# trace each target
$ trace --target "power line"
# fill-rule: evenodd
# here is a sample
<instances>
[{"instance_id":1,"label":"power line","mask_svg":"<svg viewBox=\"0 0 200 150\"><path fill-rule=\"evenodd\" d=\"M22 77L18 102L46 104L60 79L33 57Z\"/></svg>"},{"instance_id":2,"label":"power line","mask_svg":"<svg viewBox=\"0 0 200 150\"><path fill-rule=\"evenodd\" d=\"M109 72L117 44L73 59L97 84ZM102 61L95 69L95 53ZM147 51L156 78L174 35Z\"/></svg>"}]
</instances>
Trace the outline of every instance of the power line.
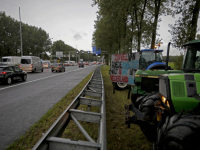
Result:
<instances>
[{"instance_id":1,"label":"power line","mask_svg":"<svg viewBox=\"0 0 200 150\"><path fill-rule=\"evenodd\" d=\"M31 18L28 19L30 19L34 22L39 26L38 23L35 22L27 13L22 9L23 12L29 17Z\"/></svg>"},{"instance_id":2,"label":"power line","mask_svg":"<svg viewBox=\"0 0 200 150\"><path fill-rule=\"evenodd\" d=\"M21 7L19 8L27 15L30 20L31 20L39 26L39 24L30 17ZM13 4L3 0L0 1L7 3L16 7L18 8L20 7Z\"/></svg>"},{"instance_id":3,"label":"power line","mask_svg":"<svg viewBox=\"0 0 200 150\"><path fill-rule=\"evenodd\" d=\"M7 2L3 0L0 1L2 1L9 4L19 8L19 6L17 6L8 2Z\"/></svg>"}]
</instances>

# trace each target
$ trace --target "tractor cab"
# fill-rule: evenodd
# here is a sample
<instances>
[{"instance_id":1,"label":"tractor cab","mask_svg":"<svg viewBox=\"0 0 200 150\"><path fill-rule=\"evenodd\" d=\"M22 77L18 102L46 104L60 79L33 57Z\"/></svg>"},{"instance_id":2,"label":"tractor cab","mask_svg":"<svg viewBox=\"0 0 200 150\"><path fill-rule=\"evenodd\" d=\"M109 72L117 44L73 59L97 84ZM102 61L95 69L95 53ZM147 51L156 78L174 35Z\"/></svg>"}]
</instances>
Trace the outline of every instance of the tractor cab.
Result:
<instances>
[{"instance_id":1,"label":"tractor cab","mask_svg":"<svg viewBox=\"0 0 200 150\"><path fill-rule=\"evenodd\" d=\"M142 49L140 52L141 56L140 54L139 67L140 70L144 70L144 69L146 70L154 68L155 69L156 68L157 70L159 66L160 67L162 66L163 69L166 64L164 62L163 64L163 59L162 54L163 50L146 49Z\"/></svg>"},{"instance_id":2,"label":"tractor cab","mask_svg":"<svg viewBox=\"0 0 200 150\"><path fill-rule=\"evenodd\" d=\"M199 47L200 40L194 40L196 41L192 41L184 45L185 49L185 53L183 62L182 69L183 71L189 73L189 72L193 73L198 72L199 74L200 70L200 45Z\"/></svg>"}]
</instances>

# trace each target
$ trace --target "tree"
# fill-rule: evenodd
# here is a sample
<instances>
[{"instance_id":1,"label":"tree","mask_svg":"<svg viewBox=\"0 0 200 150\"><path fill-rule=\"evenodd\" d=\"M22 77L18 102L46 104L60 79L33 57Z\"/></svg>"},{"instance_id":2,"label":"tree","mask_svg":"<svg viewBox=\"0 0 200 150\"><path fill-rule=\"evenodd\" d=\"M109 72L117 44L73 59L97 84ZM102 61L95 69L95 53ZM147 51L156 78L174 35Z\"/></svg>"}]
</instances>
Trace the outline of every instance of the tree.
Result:
<instances>
[{"instance_id":1,"label":"tree","mask_svg":"<svg viewBox=\"0 0 200 150\"><path fill-rule=\"evenodd\" d=\"M17 28L18 24L18 22L9 16L8 17L4 14L6 13L0 13L0 55L1 57L4 56L20 55L19 48L19 28Z\"/></svg>"},{"instance_id":2,"label":"tree","mask_svg":"<svg viewBox=\"0 0 200 150\"><path fill-rule=\"evenodd\" d=\"M168 31L172 34L172 40L175 44L174 45L179 48L181 48L183 44L183 43L187 43L188 41L195 40L197 36L197 24L199 15L200 7L200 1L198 0L177 0L176 4L174 5L175 11L174 10L174 15L181 15L174 25L170 24L169 27L172 29Z\"/></svg>"},{"instance_id":3,"label":"tree","mask_svg":"<svg viewBox=\"0 0 200 150\"><path fill-rule=\"evenodd\" d=\"M154 49L156 44L156 38L158 26L158 22L163 21L159 17L163 15L170 15L172 12L170 5L171 2L173 5L174 0L169 1L167 0L152 0L154 1L150 1L148 6L147 6L150 18L147 20L150 20L151 28L150 30L152 31L151 36L151 49Z\"/></svg>"}]
</instances>

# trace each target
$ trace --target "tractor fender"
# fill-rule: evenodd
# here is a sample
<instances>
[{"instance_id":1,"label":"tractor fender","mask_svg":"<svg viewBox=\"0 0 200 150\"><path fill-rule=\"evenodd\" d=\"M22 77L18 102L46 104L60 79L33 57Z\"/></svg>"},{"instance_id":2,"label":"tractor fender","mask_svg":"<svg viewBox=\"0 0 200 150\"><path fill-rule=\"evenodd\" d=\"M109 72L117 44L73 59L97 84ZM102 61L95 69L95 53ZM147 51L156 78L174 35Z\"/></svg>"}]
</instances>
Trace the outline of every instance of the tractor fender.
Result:
<instances>
[{"instance_id":1,"label":"tractor fender","mask_svg":"<svg viewBox=\"0 0 200 150\"><path fill-rule=\"evenodd\" d=\"M153 63L147 67L147 71L148 70L152 68L159 67L165 69L166 64L162 62L155 62Z\"/></svg>"}]
</instances>

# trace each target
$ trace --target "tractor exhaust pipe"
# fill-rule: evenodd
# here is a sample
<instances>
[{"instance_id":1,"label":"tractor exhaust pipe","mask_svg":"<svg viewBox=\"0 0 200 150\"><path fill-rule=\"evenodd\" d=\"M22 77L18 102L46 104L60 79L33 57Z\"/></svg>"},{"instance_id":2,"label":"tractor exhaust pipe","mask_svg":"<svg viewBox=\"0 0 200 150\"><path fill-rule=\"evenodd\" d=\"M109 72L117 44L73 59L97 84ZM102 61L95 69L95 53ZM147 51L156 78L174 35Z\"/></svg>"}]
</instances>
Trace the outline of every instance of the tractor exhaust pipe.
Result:
<instances>
[{"instance_id":1,"label":"tractor exhaust pipe","mask_svg":"<svg viewBox=\"0 0 200 150\"><path fill-rule=\"evenodd\" d=\"M168 69L168 65L169 57L170 46L171 42L169 42L168 45L167 50L166 63L165 71L169 70Z\"/></svg>"}]
</instances>

